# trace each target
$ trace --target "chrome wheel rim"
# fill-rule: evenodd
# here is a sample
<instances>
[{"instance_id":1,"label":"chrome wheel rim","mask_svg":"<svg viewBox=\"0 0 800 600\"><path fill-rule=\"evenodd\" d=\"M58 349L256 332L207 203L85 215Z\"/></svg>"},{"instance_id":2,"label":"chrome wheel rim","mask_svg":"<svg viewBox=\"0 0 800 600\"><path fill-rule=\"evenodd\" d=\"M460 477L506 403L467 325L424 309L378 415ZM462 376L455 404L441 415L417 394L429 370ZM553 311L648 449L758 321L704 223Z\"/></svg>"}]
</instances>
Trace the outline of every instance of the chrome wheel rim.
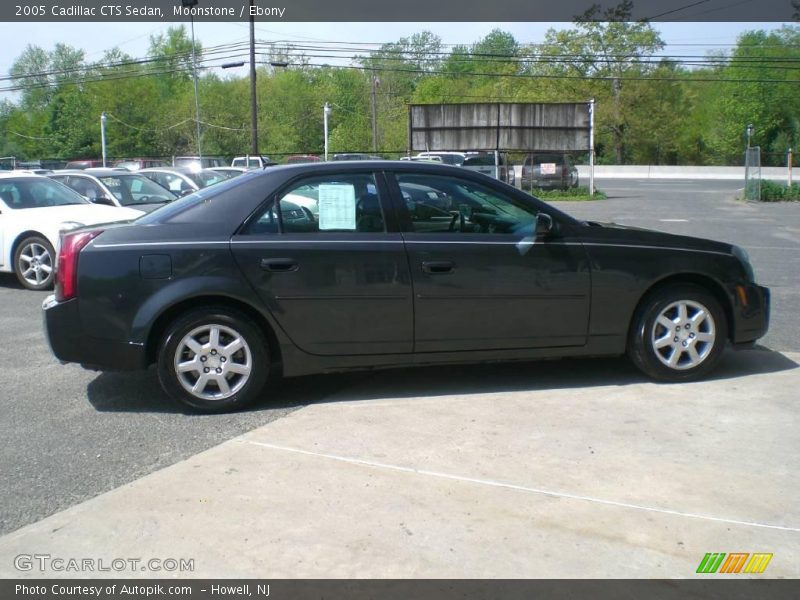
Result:
<instances>
[{"instance_id":1,"label":"chrome wheel rim","mask_svg":"<svg viewBox=\"0 0 800 600\"><path fill-rule=\"evenodd\" d=\"M687 370L698 366L707 359L714 347L716 339L716 329L714 320L708 308L696 301L681 300L670 304L657 317L651 331L651 341L654 352L659 361L670 369L679 370Z\"/></svg>"},{"instance_id":2,"label":"chrome wheel rim","mask_svg":"<svg viewBox=\"0 0 800 600\"><path fill-rule=\"evenodd\" d=\"M221 400L231 397L244 387L250 377L252 369L252 354L244 337L232 328L217 324L207 324L193 329L183 337L177 346L174 357L174 365L179 383L184 389L195 397L204 400Z\"/></svg>"},{"instance_id":3,"label":"chrome wheel rim","mask_svg":"<svg viewBox=\"0 0 800 600\"><path fill-rule=\"evenodd\" d=\"M46 282L51 275L53 271L52 257L48 249L44 245L34 242L32 242L24 245L20 253L18 264L19 270L23 279L30 284L35 286L39 286Z\"/></svg>"}]
</instances>

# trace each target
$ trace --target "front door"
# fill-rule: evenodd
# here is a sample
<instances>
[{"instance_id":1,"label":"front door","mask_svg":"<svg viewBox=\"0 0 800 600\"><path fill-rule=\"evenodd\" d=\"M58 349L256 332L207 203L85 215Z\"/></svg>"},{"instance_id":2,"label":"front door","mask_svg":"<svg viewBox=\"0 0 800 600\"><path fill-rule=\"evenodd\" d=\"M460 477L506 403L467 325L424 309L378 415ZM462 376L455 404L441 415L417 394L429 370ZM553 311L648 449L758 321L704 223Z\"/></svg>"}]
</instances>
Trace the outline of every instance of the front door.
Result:
<instances>
[{"instance_id":1,"label":"front door","mask_svg":"<svg viewBox=\"0 0 800 600\"><path fill-rule=\"evenodd\" d=\"M587 336L590 296L590 273L583 247L578 243L566 243L557 233L546 239L535 239L534 230L538 207L534 200L526 202L493 186L480 184L470 178L404 172L396 172L394 194L401 213L405 239L414 287L414 352L461 351L585 345Z\"/></svg>"}]
</instances>

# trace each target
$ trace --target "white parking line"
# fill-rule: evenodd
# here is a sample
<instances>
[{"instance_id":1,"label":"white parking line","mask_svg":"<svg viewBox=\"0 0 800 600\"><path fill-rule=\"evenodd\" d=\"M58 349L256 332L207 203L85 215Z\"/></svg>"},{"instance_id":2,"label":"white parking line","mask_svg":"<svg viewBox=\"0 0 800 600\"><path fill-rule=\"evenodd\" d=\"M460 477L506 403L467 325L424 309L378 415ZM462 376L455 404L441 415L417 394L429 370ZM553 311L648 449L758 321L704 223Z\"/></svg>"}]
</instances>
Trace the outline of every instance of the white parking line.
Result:
<instances>
[{"instance_id":1,"label":"white parking line","mask_svg":"<svg viewBox=\"0 0 800 600\"><path fill-rule=\"evenodd\" d=\"M556 491L457 475L389 464L349 457L311 451L291 447L248 440L239 439L235 442L248 444L286 452L311 456L352 464L458 481L555 497L588 502L663 514L730 524L793 532L800 532L800 527L796 527L751 521L745 521L634 504L579 495Z\"/></svg>"}]
</instances>

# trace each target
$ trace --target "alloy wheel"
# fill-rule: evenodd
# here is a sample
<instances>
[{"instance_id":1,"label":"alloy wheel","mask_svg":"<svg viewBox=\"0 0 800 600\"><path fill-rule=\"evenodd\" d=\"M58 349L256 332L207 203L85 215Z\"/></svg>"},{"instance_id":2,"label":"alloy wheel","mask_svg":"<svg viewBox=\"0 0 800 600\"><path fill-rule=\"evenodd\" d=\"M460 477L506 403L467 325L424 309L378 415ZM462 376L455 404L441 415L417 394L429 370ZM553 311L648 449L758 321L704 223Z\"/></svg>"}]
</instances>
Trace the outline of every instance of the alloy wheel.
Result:
<instances>
[{"instance_id":1,"label":"alloy wheel","mask_svg":"<svg viewBox=\"0 0 800 600\"><path fill-rule=\"evenodd\" d=\"M651 333L651 345L658 360L671 369L686 370L696 367L705 361L714 348L717 334L714 319L709 309L698 301L680 300L670 304L663 309L655 320Z\"/></svg>"},{"instance_id":2,"label":"alloy wheel","mask_svg":"<svg viewBox=\"0 0 800 600\"><path fill-rule=\"evenodd\" d=\"M53 258L49 250L43 245L36 242L31 242L24 245L19 254L18 265L19 272L24 280L33 286L41 286L51 275L53 271Z\"/></svg>"},{"instance_id":3,"label":"alloy wheel","mask_svg":"<svg viewBox=\"0 0 800 600\"><path fill-rule=\"evenodd\" d=\"M204 400L221 400L231 397L244 387L250 377L253 367L251 350L245 339L240 333L229 327L217 324L206 324L193 329L182 338L175 351L174 360L175 373L181 386L194 397Z\"/></svg>"}]
</instances>

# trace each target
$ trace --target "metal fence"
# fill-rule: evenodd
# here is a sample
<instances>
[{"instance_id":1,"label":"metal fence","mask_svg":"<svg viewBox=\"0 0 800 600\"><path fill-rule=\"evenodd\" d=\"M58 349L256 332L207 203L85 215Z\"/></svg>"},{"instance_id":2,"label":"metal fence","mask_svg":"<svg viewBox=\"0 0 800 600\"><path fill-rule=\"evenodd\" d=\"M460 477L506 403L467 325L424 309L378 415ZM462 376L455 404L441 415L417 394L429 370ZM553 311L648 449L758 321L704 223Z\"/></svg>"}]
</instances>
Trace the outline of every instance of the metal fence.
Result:
<instances>
[{"instance_id":1,"label":"metal fence","mask_svg":"<svg viewBox=\"0 0 800 600\"><path fill-rule=\"evenodd\" d=\"M760 201L761 197L761 151L760 147L756 146L747 148L745 154L745 199L752 201Z\"/></svg>"}]
</instances>

